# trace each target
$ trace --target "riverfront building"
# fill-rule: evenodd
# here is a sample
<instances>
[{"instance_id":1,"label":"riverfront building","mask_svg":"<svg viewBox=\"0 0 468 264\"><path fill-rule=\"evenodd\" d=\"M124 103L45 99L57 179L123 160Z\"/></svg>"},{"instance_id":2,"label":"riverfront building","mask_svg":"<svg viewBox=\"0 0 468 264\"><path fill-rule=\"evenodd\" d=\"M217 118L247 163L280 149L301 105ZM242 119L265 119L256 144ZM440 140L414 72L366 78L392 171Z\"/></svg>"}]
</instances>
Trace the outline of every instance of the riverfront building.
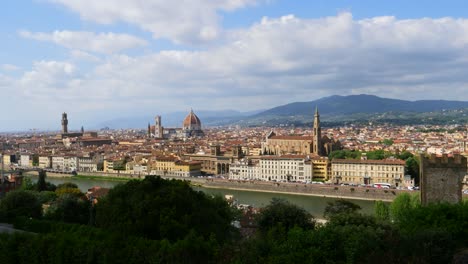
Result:
<instances>
[{"instance_id":1,"label":"riverfront building","mask_svg":"<svg viewBox=\"0 0 468 264\"><path fill-rule=\"evenodd\" d=\"M307 155L285 155L283 156L262 156L255 165L246 161L241 161L231 164L229 175L229 179L244 180L280 181L294 181L305 182L312 181L312 163Z\"/></svg>"},{"instance_id":2,"label":"riverfront building","mask_svg":"<svg viewBox=\"0 0 468 264\"><path fill-rule=\"evenodd\" d=\"M171 156L167 157L156 157L152 162L150 175L169 176L190 177L201 176L201 162L189 161L185 161L179 160L177 157Z\"/></svg>"},{"instance_id":3,"label":"riverfront building","mask_svg":"<svg viewBox=\"0 0 468 264\"><path fill-rule=\"evenodd\" d=\"M405 161L396 159L378 160L363 160L341 159L334 159L331 166L332 168L333 182L338 183L368 184L381 183L387 183L398 187L404 179L404 175Z\"/></svg>"}]
</instances>

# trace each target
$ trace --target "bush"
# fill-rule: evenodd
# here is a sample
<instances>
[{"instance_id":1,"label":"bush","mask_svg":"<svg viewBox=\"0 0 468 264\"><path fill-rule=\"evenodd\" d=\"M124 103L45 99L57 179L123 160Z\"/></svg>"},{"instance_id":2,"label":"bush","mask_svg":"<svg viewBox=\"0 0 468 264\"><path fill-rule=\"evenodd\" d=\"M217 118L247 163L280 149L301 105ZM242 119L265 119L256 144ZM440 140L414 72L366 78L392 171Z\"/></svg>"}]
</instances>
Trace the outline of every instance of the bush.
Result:
<instances>
[{"instance_id":1,"label":"bush","mask_svg":"<svg viewBox=\"0 0 468 264\"><path fill-rule=\"evenodd\" d=\"M37 196L32 193L28 191L20 190L16 190L8 193L0 202L0 214L4 219L6 221L11 221L18 217L22 216L27 217L37 218L41 217L42 212L42 208Z\"/></svg>"}]
</instances>

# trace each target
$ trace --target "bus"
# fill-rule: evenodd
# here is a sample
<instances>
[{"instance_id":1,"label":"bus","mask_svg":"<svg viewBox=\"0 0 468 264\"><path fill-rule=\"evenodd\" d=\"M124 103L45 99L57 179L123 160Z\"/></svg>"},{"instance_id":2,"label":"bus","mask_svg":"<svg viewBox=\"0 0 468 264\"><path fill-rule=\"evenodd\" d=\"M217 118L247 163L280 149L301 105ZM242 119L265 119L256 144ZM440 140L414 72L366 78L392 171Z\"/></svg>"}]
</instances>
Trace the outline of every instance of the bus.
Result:
<instances>
[{"instance_id":1,"label":"bus","mask_svg":"<svg viewBox=\"0 0 468 264\"><path fill-rule=\"evenodd\" d=\"M375 188L377 188L390 189L391 185L392 184L386 183L374 183L373 186Z\"/></svg>"}]
</instances>

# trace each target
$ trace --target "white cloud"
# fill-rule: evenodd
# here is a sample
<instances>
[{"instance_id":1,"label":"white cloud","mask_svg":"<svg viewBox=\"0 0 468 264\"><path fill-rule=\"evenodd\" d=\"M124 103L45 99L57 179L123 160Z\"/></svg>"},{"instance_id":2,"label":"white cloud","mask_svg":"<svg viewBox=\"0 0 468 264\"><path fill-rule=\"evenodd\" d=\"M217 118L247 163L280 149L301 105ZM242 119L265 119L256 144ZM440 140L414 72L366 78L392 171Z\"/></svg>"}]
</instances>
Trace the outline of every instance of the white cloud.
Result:
<instances>
[{"instance_id":1,"label":"white cloud","mask_svg":"<svg viewBox=\"0 0 468 264\"><path fill-rule=\"evenodd\" d=\"M38 61L33 64L33 70L24 73L17 83L24 95L32 97L45 97L54 98L57 94L66 93L67 88L72 81L76 72L76 68L74 65L67 62L51 61Z\"/></svg>"},{"instance_id":2,"label":"white cloud","mask_svg":"<svg viewBox=\"0 0 468 264\"><path fill-rule=\"evenodd\" d=\"M70 56L73 60L78 61L82 61L93 62L95 63L100 61L102 60L98 57L86 52L79 50L71 50L70 52Z\"/></svg>"},{"instance_id":3,"label":"white cloud","mask_svg":"<svg viewBox=\"0 0 468 264\"><path fill-rule=\"evenodd\" d=\"M148 43L144 40L128 34L104 33L97 34L92 32L78 31L69 31L65 30L63 31L55 31L51 33L20 31L19 33L22 37L42 41L52 42L58 45L71 49L95 52L100 53L109 54L132 48L146 46Z\"/></svg>"},{"instance_id":4,"label":"white cloud","mask_svg":"<svg viewBox=\"0 0 468 264\"><path fill-rule=\"evenodd\" d=\"M21 68L15 65L9 64L2 64L1 66L0 64L0 69L4 70L5 71L16 71L20 69Z\"/></svg>"},{"instance_id":5,"label":"white cloud","mask_svg":"<svg viewBox=\"0 0 468 264\"><path fill-rule=\"evenodd\" d=\"M120 21L136 25L144 30L152 33L155 38L166 38L178 43L186 43L190 44L201 43L215 39L220 35L221 29L219 24L220 18L217 11L232 11L250 5L255 4L256 0L180 0L176 1L158 0L98 0L49 0L49 1L61 4L78 13L82 19L103 24L109 24Z\"/></svg>"},{"instance_id":6,"label":"white cloud","mask_svg":"<svg viewBox=\"0 0 468 264\"><path fill-rule=\"evenodd\" d=\"M31 70L25 73L19 81L21 89L29 95L65 108L73 103L79 103L82 110L87 111L158 112L187 109L192 106L197 109L224 109L229 108L247 110L271 107L288 102L311 100L334 94L372 93L381 96L408 99L445 99L468 100L466 92L468 88L468 19L456 19L448 18L399 20L393 17L379 17L360 20L353 19L351 13L343 13L336 16L317 19L301 19L291 15L278 18L266 18L248 28L230 32L229 43L199 51L165 51L137 56L115 54L101 58L92 69L79 69L69 62L45 61L36 62Z\"/></svg>"}]
</instances>

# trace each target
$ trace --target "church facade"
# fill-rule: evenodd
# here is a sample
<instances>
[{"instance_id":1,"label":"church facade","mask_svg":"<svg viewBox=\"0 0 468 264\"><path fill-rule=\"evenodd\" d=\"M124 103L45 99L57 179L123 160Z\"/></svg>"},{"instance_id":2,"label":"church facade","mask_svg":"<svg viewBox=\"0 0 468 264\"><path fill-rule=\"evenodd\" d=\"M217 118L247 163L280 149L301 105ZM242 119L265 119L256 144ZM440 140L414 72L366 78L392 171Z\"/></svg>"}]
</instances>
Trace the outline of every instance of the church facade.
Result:
<instances>
[{"instance_id":1,"label":"church facade","mask_svg":"<svg viewBox=\"0 0 468 264\"><path fill-rule=\"evenodd\" d=\"M321 133L320 116L317 107L316 109L314 119L313 131L312 135L290 135L286 136L278 135L272 131L266 136L265 140L262 144L262 155L284 155L288 154L303 155L328 156L332 151L341 149L341 145L339 141L331 139L326 136L322 136Z\"/></svg>"}]
</instances>

